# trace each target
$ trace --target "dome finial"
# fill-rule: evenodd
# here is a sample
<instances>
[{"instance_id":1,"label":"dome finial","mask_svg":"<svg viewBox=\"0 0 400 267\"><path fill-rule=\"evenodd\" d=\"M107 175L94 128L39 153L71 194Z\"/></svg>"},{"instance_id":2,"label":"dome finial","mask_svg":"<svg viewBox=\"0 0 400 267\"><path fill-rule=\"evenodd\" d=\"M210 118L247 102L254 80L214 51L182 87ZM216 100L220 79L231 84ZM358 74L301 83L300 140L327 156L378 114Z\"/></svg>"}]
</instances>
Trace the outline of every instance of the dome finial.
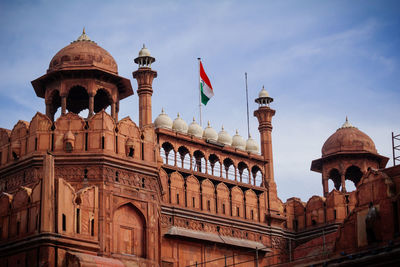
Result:
<instances>
[{"instance_id":1,"label":"dome finial","mask_svg":"<svg viewBox=\"0 0 400 267\"><path fill-rule=\"evenodd\" d=\"M349 123L347 114L346 116L345 123L342 125L340 129L347 128L357 128L355 127L350 123Z\"/></svg>"},{"instance_id":2,"label":"dome finial","mask_svg":"<svg viewBox=\"0 0 400 267\"><path fill-rule=\"evenodd\" d=\"M83 28L82 34L85 34L85 25Z\"/></svg>"},{"instance_id":3,"label":"dome finial","mask_svg":"<svg viewBox=\"0 0 400 267\"><path fill-rule=\"evenodd\" d=\"M162 106L162 109L161 114L165 114L164 108Z\"/></svg>"},{"instance_id":4,"label":"dome finial","mask_svg":"<svg viewBox=\"0 0 400 267\"><path fill-rule=\"evenodd\" d=\"M91 41L89 37L87 36L85 31L85 27L83 27L83 29L82 33L78 38L76 41Z\"/></svg>"}]
</instances>

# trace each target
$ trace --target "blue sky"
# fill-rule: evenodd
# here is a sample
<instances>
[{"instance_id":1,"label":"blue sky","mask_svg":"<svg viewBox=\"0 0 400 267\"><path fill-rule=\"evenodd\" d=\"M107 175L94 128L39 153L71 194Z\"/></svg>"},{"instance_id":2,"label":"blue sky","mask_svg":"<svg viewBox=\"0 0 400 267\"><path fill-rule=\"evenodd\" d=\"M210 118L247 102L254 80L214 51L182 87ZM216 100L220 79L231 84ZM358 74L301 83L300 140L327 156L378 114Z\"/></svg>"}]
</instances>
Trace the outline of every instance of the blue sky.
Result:
<instances>
[{"instance_id":1,"label":"blue sky","mask_svg":"<svg viewBox=\"0 0 400 267\"><path fill-rule=\"evenodd\" d=\"M152 67L159 72L153 84L153 119L159 114L162 107L174 119L178 111L187 122L191 122L193 116L198 117L198 72L197 57L203 57L203 64L215 91L215 96L203 110L203 116L218 132L222 124L232 136L237 128L242 136L247 136L244 72L248 73L251 135L259 140L257 120L251 114L257 107L254 101L263 84L275 100L271 105L277 111L273 121L273 141L275 177L279 197L284 201L293 195L305 201L313 195L322 193L321 176L309 170L312 160L320 157L322 144L344 121L347 114L351 123L366 133L374 140L379 153L391 158L391 131L400 132L400 14L399 1L74 1L47 1L0 1L0 115L0 127L11 129L19 119L30 121L36 111L45 112L44 100L36 97L30 82L45 73L52 57L61 49L79 36L84 26L89 37L112 54L118 63L120 75L129 78L136 90L136 82L130 74L137 68L133 61L144 42L157 60ZM136 94L121 102L120 118L129 116L137 122L138 100Z\"/></svg>"}]
</instances>

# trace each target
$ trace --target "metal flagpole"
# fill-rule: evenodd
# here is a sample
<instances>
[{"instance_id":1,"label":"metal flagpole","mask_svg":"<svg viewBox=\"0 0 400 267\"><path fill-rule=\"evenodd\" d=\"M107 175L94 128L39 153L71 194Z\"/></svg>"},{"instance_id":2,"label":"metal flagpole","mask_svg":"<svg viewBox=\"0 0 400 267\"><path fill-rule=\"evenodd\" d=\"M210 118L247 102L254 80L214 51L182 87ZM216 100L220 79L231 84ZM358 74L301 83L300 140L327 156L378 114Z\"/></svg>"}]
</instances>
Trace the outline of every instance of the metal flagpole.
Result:
<instances>
[{"instance_id":1,"label":"metal flagpole","mask_svg":"<svg viewBox=\"0 0 400 267\"><path fill-rule=\"evenodd\" d=\"M245 72L245 77L246 91L246 95L247 111L247 118L248 134L248 138L250 138L249 123L249 109L248 96L248 92L247 77L247 72Z\"/></svg>"},{"instance_id":2,"label":"metal flagpole","mask_svg":"<svg viewBox=\"0 0 400 267\"><path fill-rule=\"evenodd\" d=\"M198 72L199 78L198 82L199 96L199 109L200 125L202 128L202 121L201 104L201 84L200 80L201 82L200 71L200 65L201 59L200 57L196 59L198 59Z\"/></svg>"}]
</instances>

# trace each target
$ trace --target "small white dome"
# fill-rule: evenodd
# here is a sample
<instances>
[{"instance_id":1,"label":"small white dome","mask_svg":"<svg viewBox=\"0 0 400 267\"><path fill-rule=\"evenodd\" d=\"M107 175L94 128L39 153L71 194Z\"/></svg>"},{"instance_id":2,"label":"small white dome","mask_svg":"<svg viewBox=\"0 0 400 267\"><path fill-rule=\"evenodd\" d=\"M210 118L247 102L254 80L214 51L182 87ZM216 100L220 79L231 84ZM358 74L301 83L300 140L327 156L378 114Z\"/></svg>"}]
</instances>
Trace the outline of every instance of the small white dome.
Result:
<instances>
[{"instance_id":1,"label":"small white dome","mask_svg":"<svg viewBox=\"0 0 400 267\"><path fill-rule=\"evenodd\" d=\"M173 122L172 121L170 117L164 112L164 110L163 108L161 114L156 118L154 122L155 128L163 128L172 129Z\"/></svg>"},{"instance_id":2,"label":"small white dome","mask_svg":"<svg viewBox=\"0 0 400 267\"><path fill-rule=\"evenodd\" d=\"M246 151L249 152L253 153L257 153L259 152L259 148L257 142L250 136L246 142Z\"/></svg>"},{"instance_id":3,"label":"small white dome","mask_svg":"<svg viewBox=\"0 0 400 267\"><path fill-rule=\"evenodd\" d=\"M265 90L264 85L263 87L259 94L259 98L269 97L269 95L267 91Z\"/></svg>"},{"instance_id":4,"label":"small white dome","mask_svg":"<svg viewBox=\"0 0 400 267\"><path fill-rule=\"evenodd\" d=\"M204 139L208 139L213 141L217 141L218 137L218 135L216 131L212 128L211 129L210 122L208 122L208 124L206 128L204 129L203 136Z\"/></svg>"},{"instance_id":5,"label":"small white dome","mask_svg":"<svg viewBox=\"0 0 400 267\"><path fill-rule=\"evenodd\" d=\"M178 132L185 133L189 132L188 131L188 126L186 122L181 118L180 117L179 113L178 112L177 117L173 122L173 124L172 129Z\"/></svg>"},{"instance_id":6,"label":"small white dome","mask_svg":"<svg viewBox=\"0 0 400 267\"><path fill-rule=\"evenodd\" d=\"M246 142L244 138L238 134L238 130L236 130L236 134L233 136L232 141L232 146L239 149L244 150L246 149Z\"/></svg>"},{"instance_id":7,"label":"small white dome","mask_svg":"<svg viewBox=\"0 0 400 267\"><path fill-rule=\"evenodd\" d=\"M232 137L228 134L229 133L225 131L223 125L221 130L218 134L218 140L217 140L218 142L223 144L226 145L231 145L232 143Z\"/></svg>"},{"instance_id":8,"label":"small white dome","mask_svg":"<svg viewBox=\"0 0 400 267\"><path fill-rule=\"evenodd\" d=\"M193 118L193 122L189 125L188 132L190 134L196 137L201 138L202 138L203 134L203 130L201 126L200 125L196 123L195 118Z\"/></svg>"},{"instance_id":9,"label":"small white dome","mask_svg":"<svg viewBox=\"0 0 400 267\"><path fill-rule=\"evenodd\" d=\"M139 57L146 57L146 56L150 57L151 55L150 51L146 48L144 44L143 43L143 47L139 52Z\"/></svg>"}]
</instances>

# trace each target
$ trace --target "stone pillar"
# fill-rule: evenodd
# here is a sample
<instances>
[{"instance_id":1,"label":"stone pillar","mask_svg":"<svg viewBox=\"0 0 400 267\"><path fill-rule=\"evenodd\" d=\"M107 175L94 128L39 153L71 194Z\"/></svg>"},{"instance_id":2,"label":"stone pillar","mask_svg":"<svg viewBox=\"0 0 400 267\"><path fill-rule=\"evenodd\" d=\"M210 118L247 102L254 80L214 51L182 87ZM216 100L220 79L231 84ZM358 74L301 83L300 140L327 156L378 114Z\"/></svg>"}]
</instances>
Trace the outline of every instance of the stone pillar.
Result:
<instances>
[{"instance_id":1,"label":"stone pillar","mask_svg":"<svg viewBox=\"0 0 400 267\"><path fill-rule=\"evenodd\" d=\"M115 121L116 119L116 115L115 117L116 111L116 105L114 101L111 105L111 116Z\"/></svg>"},{"instance_id":2,"label":"stone pillar","mask_svg":"<svg viewBox=\"0 0 400 267\"><path fill-rule=\"evenodd\" d=\"M54 189L55 191L54 184L54 156L47 154L44 156L43 167L43 177L41 181L41 192L42 190L41 199L41 213L40 228L40 232L54 232L55 221L54 198L55 194Z\"/></svg>"},{"instance_id":3,"label":"stone pillar","mask_svg":"<svg viewBox=\"0 0 400 267\"><path fill-rule=\"evenodd\" d=\"M323 192L323 196L326 197L328 195L329 191L329 187L328 178L322 177Z\"/></svg>"},{"instance_id":4,"label":"stone pillar","mask_svg":"<svg viewBox=\"0 0 400 267\"><path fill-rule=\"evenodd\" d=\"M94 97L93 95L89 95L89 112L88 116L89 118L93 116L94 114Z\"/></svg>"},{"instance_id":5,"label":"stone pillar","mask_svg":"<svg viewBox=\"0 0 400 267\"><path fill-rule=\"evenodd\" d=\"M151 99L153 91L152 86L153 79L157 77L157 72L148 67L140 67L137 71L133 72L133 78L137 79L138 87L137 91L139 98L139 126L140 128L144 126L152 123L152 106Z\"/></svg>"},{"instance_id":6,"label":"stone pillar","mask_svg":"<svg viewBox=\"0 0 400 267\"><path fill-rule=\"evenodd\" d=\"M343 174L341 174L341 178L342 190L340 191L345 192L346 192L345 179L345 175Z\"/></svg>"},{"instance_id":7,"label":"stone pillar","mask_svg":"<svg viewBox=\"0 0 400 267\"><path fill-rule=\"evenodd\" d=\"M266 167L266 171L265 175L268 180L274 180L273 162L272 143L272 135L271 137L272 129L272 123L271 125L272 118L275 114L275 110L272 109L268 106L261 106L256 110L254 112L254 116L256 116L259 122L259 126L258 128L260 133L261 149L261 153L266 161L268 162L265 167Z\"/></svg>"},{"instance_id":8,"label":"stone pillar","mask_svg":"<svg viewBox=\"0 0 400 267\"><path fill-rule=\"evenodd\" d=\"M53 121L52 115L51 112L52 114L51 109L51 103L46 103L46 116L48 117Z\"/></svg>"},{"instance_id":9,"label":"stone pillar","mask_svg":"<svg viewBox=\"0 0 400 267\"><path fill-rule=\"evenodd\" d=\"M66 96L61 96L61 115L65 115L66 114L67 98Z\"/></svg>"}]
</instances>

